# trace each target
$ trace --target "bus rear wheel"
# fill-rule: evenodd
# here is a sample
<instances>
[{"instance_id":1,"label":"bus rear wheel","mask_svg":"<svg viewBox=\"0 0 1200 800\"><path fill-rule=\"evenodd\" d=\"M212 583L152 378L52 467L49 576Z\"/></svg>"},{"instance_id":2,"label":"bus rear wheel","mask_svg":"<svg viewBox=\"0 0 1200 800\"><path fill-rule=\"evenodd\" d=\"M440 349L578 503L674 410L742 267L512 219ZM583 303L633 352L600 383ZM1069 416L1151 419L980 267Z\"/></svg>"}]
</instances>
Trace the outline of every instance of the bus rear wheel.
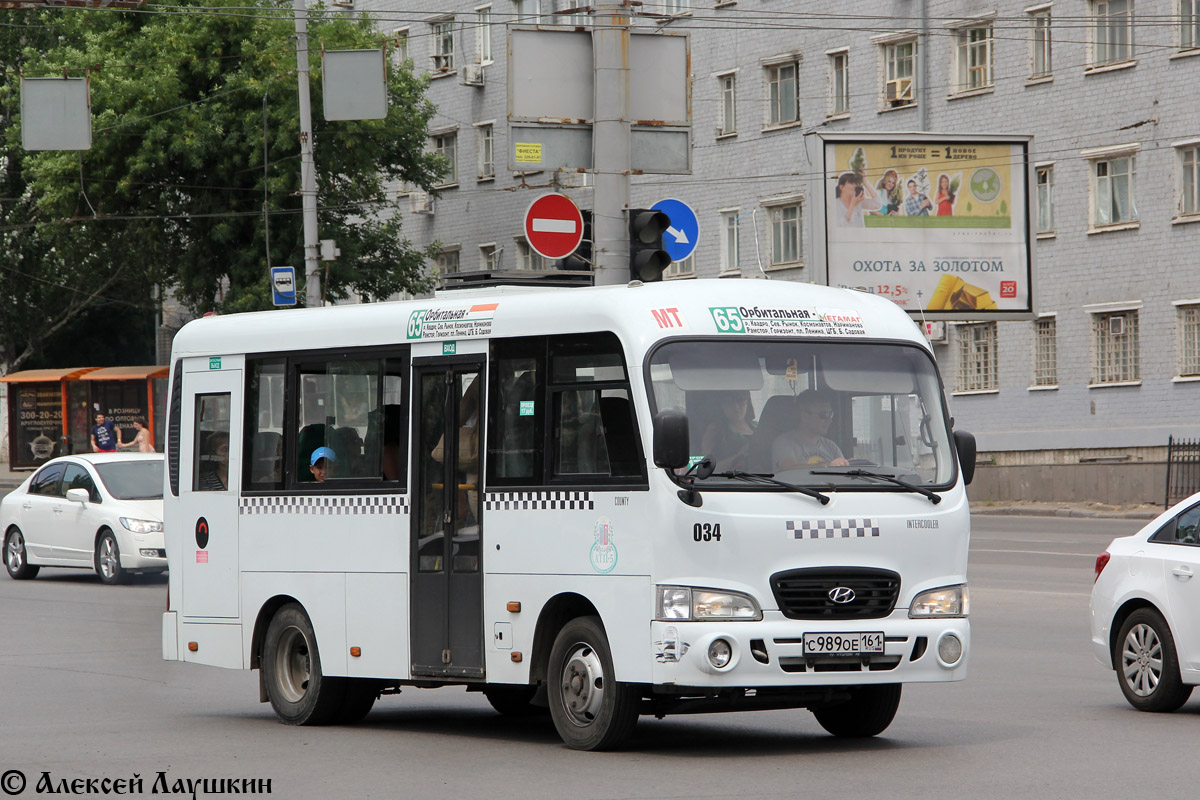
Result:
<instances>
[{"instance_id":1,"label":"bus rear wheel","mask_svg":"<svg viewBox=\"0 0 1200 800\"><path fill-rule=\"evenodd\" d=\"M599 617L591 616L578 618L568 622L558 634L551 652L548 674L549 705L552 718L560 737L572 749L593 751L616 748L629 737L637 723L639 698L632 686L614 680L614 668L607 638Z\"/></svg>"},{"instance_id":2,"label":"bus rear wheel","mask_svg":"<svg viewBox=\"0 0 1200 800\"><path fill-rule=\"evenodd\" d=\"M345 680L324 677L314 631L310 620L300 604L289 604L280 608L272 619L265 637L262 666L268 698L278 718L284 723L294 725L320 725L332 722L341 710L345 694Z\"/></svg>"},{"instance_id":3,"label":"bus rear wheel","mask_svg":"<svg viewBox=\"0 0 1200 800\"><path fill-rule=\"evenodd\" d=\"M858 686L852 690L850 699L842 703L815 709L813 713L821 726L832 735L847 738L864 738L876 736L884 731L892 722L898 709L901 696L901 684Z\"/></svg>"}]
</instances>

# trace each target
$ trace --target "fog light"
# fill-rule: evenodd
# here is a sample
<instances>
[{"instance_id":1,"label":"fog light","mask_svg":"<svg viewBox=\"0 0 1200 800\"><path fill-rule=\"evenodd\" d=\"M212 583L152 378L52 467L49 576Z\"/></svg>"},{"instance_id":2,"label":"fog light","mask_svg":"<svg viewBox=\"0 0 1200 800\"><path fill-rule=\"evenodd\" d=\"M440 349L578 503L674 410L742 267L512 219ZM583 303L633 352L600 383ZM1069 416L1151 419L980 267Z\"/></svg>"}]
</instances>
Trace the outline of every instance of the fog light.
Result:
<instances>
[{"instance_id":1,"label":"fog light","mask_svg":"<svg viewBox=\"0 0 1200 800\"><path fill-rule=\"evenodd\" d=\"M143 557L158 557L159 553L157 549L150 548L150 549L144 548L139 550L140 555Z\"/></svg>"},{"instance_id":2,"label":"fog light","mask_svg":"<svg viewBox=\"0 0 1200 800\"><path fill-rule=\"evenodd\" d=\"M732 648L728 641L718 638L713 641L709 646L707 655L710 663L715 669L721 669L725 667L729 664L732 657Z\"/></svg>"},{"instance_id":3,"label":"fog light","mask_svg":"<svg viewBox=\"0 0 1200 800\"><path fill-rule=\"evenodd\" d=\"M938 654L941 661L948 666L952 666L958 663L962 656L963 652L963 646L961 641L954 633L948 633L941 638L938 643Z\"/></svg>"}]
</instances>

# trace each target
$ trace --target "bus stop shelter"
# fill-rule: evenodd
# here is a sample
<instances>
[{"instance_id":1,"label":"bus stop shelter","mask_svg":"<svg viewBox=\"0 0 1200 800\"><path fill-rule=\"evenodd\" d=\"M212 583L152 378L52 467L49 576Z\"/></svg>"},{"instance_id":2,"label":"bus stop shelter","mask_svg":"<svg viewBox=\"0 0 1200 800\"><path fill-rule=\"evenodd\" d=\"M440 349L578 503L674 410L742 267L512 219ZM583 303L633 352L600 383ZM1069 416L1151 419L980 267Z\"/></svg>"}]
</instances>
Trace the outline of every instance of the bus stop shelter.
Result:
<instances>
[{"instance_id":1,"label":"bus stop shelter","mask_svg":"<svg viewBox=\"0 0 1200 800\"><path fill-rule=\"evenodd\" d=\"M87 385L90 410L82 430L77 431L73 428L70 433L76 452L90 450L90 429L92 415L103 412L120 430L122 440L130 443L137 432L132 423L137 418L144 418L156 450L162 453L169 366L125 366L96 369L81 376L80 380Z\"/></svg>"},{"instance_id":2,"label":"bus stop shelter","mask_svg":"<svg viewBox=\"0 0 1200 800\"><path fill-rule=\"evenodd\" d=\"M78 379L98 369L94 367L77 368L38 369L15 372L0 378L8 387L9 462L12 469L32 469L49 459L72 451L72 428L82 428L86 447L88 419L88 388Z\"/></svg>"}]
</instances>

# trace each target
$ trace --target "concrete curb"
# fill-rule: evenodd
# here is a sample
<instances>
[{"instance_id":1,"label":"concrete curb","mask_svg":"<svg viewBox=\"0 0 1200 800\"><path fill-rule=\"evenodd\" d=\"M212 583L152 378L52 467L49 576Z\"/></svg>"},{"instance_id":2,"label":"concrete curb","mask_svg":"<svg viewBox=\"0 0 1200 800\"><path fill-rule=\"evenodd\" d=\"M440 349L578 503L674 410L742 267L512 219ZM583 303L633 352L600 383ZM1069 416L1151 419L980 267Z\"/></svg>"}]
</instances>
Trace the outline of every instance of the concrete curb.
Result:
<instances>
[{"instance_id":1,"label":"concrete curb","mask_svg":"<svg viewBox=\"0 0 1200 800\"><path fill-rule=\"evenodd\" d=\"M1150 520L1158 516L1163 510L1103 510L1080 508L1041 508L1014 506L1000 506L996 507L972 507L971 511L972 515L1032 516L1047 517L1117 519Z\"/></svg>"}]
</instances>

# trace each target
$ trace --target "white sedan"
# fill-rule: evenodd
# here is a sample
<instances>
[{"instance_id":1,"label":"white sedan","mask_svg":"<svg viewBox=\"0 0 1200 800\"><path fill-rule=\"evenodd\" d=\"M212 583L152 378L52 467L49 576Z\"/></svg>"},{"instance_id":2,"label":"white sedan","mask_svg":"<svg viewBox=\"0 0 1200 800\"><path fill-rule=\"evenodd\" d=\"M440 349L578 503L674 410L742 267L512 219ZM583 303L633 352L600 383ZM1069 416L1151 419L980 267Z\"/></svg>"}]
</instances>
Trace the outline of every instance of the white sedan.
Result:
<instances>
[{"instance_id":1,"label":"white sedan","mask_svg":"<svg viewBox=\"0 0 1200 800\"><path fill-rule=\"evenodd\" d=\"M49 461L0 502L0 529L3 533L4 562L9 575L16 580L34 578L42 566L93 568L105 584L123 583L132 571L161 571L167 568L163 529L163 455L157 454L92 453L57 458Z\"/></svg>"},{"instance_id":2,"label":"white sedan","mask_svg":"<svg viewBox=\"0 0 1200 800\"><path fill-rule=\"evenodd\" d=\"M1141 711L1175 711L1187 701L1195 684L1200 684L1200 576L1200 494L1195 494L1172 507L1132 536L1114 539L1096 562L1096 579L1090 601L1093 651L1102 664L1115 670L1121 690L1130 704Z\"/></svg>"}]
</instances>

